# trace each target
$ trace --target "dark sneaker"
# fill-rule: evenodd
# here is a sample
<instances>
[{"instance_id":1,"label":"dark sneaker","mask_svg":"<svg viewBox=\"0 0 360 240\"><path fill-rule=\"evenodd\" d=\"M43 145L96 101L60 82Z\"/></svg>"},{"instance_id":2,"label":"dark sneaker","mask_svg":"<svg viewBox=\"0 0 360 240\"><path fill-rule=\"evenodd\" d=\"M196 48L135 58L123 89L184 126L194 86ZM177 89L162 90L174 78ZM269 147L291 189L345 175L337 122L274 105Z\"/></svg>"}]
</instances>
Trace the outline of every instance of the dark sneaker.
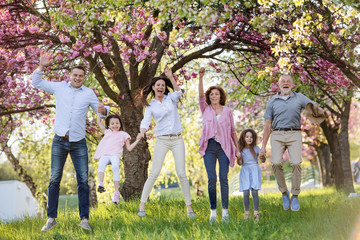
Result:
<instances>
[{"instance_id":1,"label":"dark sneaker","mask_svg":"<svg viewBox=\"0 0 360 240\"><path fill-rule=\"evenodd\" d=\"M286 194L283 194L282 197L283 206L284 210L288 210L290 207L290 202L289 191L286 191Z\"/></svg>"},{"instance_id":2,"label":"dark sneaker","mask_svg":"<svg viewBox=\"0 0 360 240\"><path fill-rule=\"evenodd\" d=\"M296 197L292 196L291 199L291 210L294 211L299 211L300 207L298 197Z\"/></svg>"},{"instance_id":3,"label":"dark sneaker","mask_svg":"<svg viewBox=\"0 0 360 240\"><path fill-rule=\"evenodd\" d=\"M105 187L99 184L97 187L97 191L100 193L102 193L106 191L106 189L104 188Z\"/></svg>"},{"instance_id":4,"label":"dark sneaker","mask_svg":"<svg viewBox=\"0 0 360 240\"><path fill-rule=\"evenodd\" d=\"M79 226L88 231L91 231L92 230L88 222L86 221L81 221L79 224Z\"/></svg>"},{"instance_id":5,"label":"dark sneaker","mask_svg":"<svg viewBox=\"0 0 360 240\"><path fill-rule=\"evenodd\" d=\"M46 222L46 224L42 227L41 231L43 232L47 231L51 229L55 226L57 225L57 223L55 219L53 222Z\"/></svg>"}]
</instances>

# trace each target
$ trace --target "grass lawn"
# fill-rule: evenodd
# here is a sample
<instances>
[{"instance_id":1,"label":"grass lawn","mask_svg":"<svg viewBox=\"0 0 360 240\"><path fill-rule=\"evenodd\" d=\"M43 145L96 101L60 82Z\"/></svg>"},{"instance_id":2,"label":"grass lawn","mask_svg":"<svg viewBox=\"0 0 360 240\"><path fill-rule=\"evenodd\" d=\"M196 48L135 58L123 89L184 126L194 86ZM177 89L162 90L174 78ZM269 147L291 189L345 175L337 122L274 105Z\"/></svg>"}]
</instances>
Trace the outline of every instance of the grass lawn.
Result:
<instances>
[{"instance_id":1,"label":"grass lawn","mask_svg":"<svg viewBox=\"0 0 360 240\"><path fill-rule=\"evenodd\" d=\"M78 227L79 219L76 200L76 196L61 200L59 208L58 225L53 229L45 233L39 232L46 220L46 218L32 219L0 225L0 239L132 239L227 239L337 239L350 239L356 224L360 216L360 198L349 198L344 194L331 189L303 190L300 196L301 208L299 212L286 211L282 209L280 193L269 193L260 195L261 220L258 224L252 220L243 222L243 211L242 197L231 197L229 203L230 223L221 223L221 202L218 198L218 223L209 225L209 203L206 197L197 199L193 198L193 206L197 215L195 219L188 219L185 206L179 189L162 191L160 197L147 203L146 212L147 216L143 218L137 216L138 201L128 202L121 202L117 205L107 202L101 202L96 209L91 209L90 216L90 224L93 228L93 232L87 232Z\"/></svg>"}]
</instances>

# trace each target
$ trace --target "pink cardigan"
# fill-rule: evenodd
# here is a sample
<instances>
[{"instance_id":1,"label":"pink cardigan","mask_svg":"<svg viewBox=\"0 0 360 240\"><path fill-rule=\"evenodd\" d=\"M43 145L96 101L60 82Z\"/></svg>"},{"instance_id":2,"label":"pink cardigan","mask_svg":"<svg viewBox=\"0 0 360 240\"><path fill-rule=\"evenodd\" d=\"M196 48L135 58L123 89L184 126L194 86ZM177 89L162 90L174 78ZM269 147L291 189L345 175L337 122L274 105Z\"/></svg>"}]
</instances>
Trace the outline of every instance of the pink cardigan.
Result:
<instances>
[{"instance_id":1,"label":"pink cardigan","mask_svg":"<svg viewBox=\"0 0 360 240\"><path fill-rule=\"evenodd\" d=\"M219 121L216 120L216 113L212 106L206 103L205 97L199 97L199 103L202 114L203 120L202 129L202 133L199 144L199 152L201 156L204 156L208 144L208 140L216 135L217 139L230 162L230 166L233 167L235 160L235 148L232 141L231 134L236 133L233 118L232 109L228 107L224 106L223 111L220 116Z\"/></svg>"}]
</instances>

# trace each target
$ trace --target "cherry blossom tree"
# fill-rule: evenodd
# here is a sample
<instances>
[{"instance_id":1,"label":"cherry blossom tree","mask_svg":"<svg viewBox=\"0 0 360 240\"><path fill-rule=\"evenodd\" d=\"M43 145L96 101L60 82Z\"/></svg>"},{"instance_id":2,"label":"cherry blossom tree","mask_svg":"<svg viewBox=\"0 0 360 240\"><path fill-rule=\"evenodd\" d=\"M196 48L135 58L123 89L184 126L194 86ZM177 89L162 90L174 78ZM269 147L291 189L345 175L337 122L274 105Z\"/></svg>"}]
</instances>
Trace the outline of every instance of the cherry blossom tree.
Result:
<instances>
[{"instance_id":1,"label":"cherry blossom tree","mask_svg":"<svg viewBox=\"0 0 360 240\"><path fill-rule=\"evenodd\" d=\"M160 74L163 67L161 63L170 65L180 84L197 75L181 68L194 59L214 57L233 47L209 33L206 27L226 18L229 12L229 7L218 1L200 1L196 2L182 1L63 1L59 0L39 1L17 1L0 0L0 43L1 91L0 96L3 106L0 113L5 131L0 136L4 151L12 129L22 124L16 113L25 112L34 121L50 114L49 108L53 107L50 95L31 87L29 77L38 64L39 52L45 48L54 52L54 64L44 72L49 81L69 81L68 69L73 63L88 65L90 79L95 78L98 92L116 105L121 114L125 130L134 138L137 134L143 114L143 107L138 97L141 89L156 75ZM142 141L131 153L124 152L125 181L120 191L126 201L139 194L147 177L147 169L150 156L146 141ZM96 130L92 122L87 129Z\"/></svg>"}]
</instances>

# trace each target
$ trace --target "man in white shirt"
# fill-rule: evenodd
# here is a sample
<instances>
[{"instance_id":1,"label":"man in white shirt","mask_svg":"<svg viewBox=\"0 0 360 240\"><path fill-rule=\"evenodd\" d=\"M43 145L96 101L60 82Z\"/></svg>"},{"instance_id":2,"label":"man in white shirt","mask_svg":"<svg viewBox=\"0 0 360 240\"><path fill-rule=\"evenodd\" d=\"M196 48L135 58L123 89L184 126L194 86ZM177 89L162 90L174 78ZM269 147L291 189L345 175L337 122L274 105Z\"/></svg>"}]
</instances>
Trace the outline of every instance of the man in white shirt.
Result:
<instances>
[{"instance_id":1,"label":"man in white shirt","mask_svg":"<svg viewBox=\"0 0 360 240\"><path fill-rule=\"evenodd\" d=\"M106 115L107 111L102 103L101 104L93 91L83 85L85 78L85 69L81 66L77 66L72 69L70 76L71 82L52 82L43 80L42 75L46 67L52 63L52 53L49 51L42 51L40 55L40 60L39 67L33 72L32 83L34 87L48 92L54 94L56 102L56 114L54 128L55 135L53 141L51 155L51 175L48 190L48 196L47 213L48 219L41 231L47 231L54 227L57 223L55 219L57 216L58 202L61 178L65 162L69 152L76 172L76 175L78 188L79 212L81 220L79 226L87 230L92 231L88 223L89 213L89 197L88 174L88 154L85 136L86 117L89 107Z\"/></svg>"}]
</instances>

